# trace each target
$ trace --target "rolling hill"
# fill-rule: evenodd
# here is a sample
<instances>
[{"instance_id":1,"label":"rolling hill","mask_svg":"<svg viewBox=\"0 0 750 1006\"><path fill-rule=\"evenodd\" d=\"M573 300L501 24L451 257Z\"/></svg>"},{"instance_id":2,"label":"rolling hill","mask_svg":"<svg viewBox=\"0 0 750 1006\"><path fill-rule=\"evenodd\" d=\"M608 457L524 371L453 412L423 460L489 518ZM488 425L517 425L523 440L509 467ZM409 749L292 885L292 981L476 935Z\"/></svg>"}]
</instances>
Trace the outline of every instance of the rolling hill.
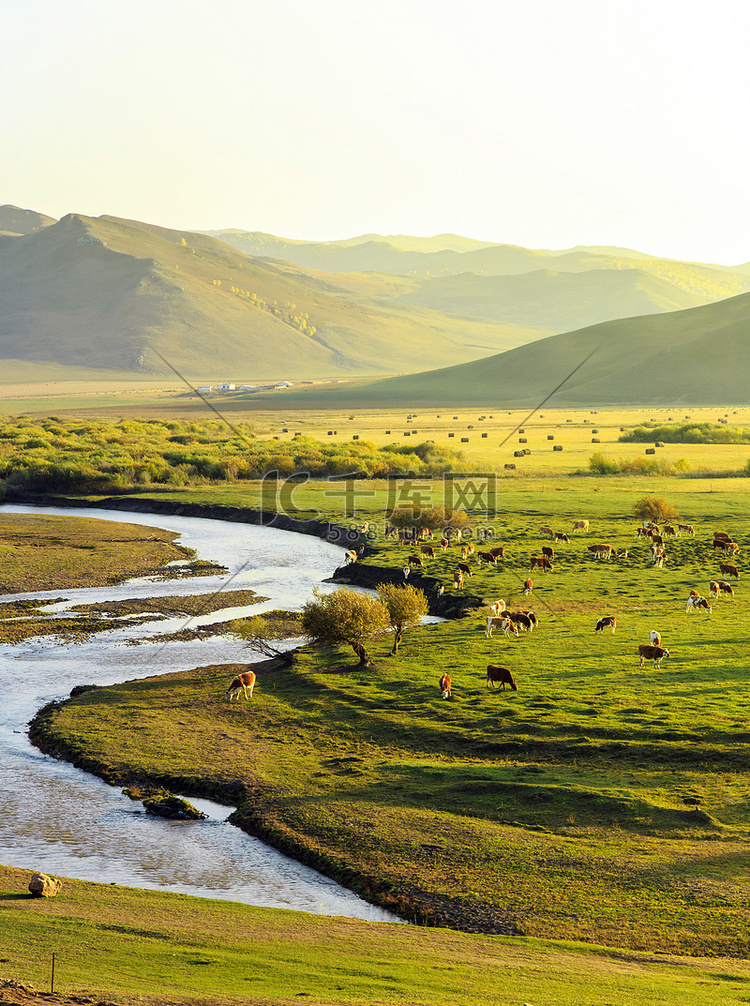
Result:
<instances>
[{"instance_id":1,"label":"rolling hill","mask_svg":"<svg viewBox=\"0 0 750 1006\"><path fill-rule=\"evenodd\" d=\"M23 209L10 204L2 204L0 208L0 235L18 236L32 233L55 223L55 219L32 210Z\"/></svg>"},{"instance_id":2,"label":"rolling hill","mask_svg":"<svg viewBox=\"0 0 750 1006\"><path fill-rule=\"evenodd\" d=\"M720 302L673 313L618 320L551 337L477 362L367 384L316 398L330 406L346 397L346 406L393 405L409 408L424 405L532 406L543 401L579 364L583 364L551 399L555 405L675 404L706 405L750 404L750 293Z\"/></svg>"},{"instance_id":3,"label":"rolling hill","mask_svg":"<svg viewBox=\"0 0 750 1006\"><path fill-rule=\"evenodd\" d=\"M359 291L355 277L339 288L334 276L313 273L290 264L249 257L211 237L106 216L94 219L73 214L21 236L0 237L0 358L156 374L166 372L157 352L189 376L217 379L234 374L244 379L397 373L473 359L548 334L548 330L484 320L463 321L422 307L373 301L366 276Z\"/></svg>"}]
</instances>

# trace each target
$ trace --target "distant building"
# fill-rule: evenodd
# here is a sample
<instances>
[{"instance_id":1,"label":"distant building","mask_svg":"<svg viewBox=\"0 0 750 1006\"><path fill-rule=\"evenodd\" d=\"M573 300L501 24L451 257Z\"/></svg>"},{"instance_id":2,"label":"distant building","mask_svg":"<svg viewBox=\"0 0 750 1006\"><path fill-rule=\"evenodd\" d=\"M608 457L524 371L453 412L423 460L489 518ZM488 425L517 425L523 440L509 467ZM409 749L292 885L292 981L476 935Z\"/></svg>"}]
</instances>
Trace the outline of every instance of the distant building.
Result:
<instances>
[{"instance_id":1,"label":"distant building","mask_svg":"<svg viewBox=\"0 0 750 1006\"><path fill-rule=\"evenodd\" d=\"M245 384L246 385L241 385L239 388L240 391L250 391L254 390L254 386L249 385Z\"/></svg>"},{"instance_id":2,"label":"distant building","mask_svg":"<svg viewBox=\"0 0 750 1006\"><path fill-rule=\"evenodd\" d=\"M199 393L209 393L213 391L213 386L199 386L197 390L198 390Z\"/></svg>"},{"instance_id":3,"label":"distant building","mask_svg":"<svg viewBox=\"0 0 750 1006\"><path fill-rule=\"evenodd\" d=\"M277 389L287 388L292 386L290 382L285 381L277 383L274 387Z\"/></svg>"},{"instance_id":4,"label":"distant building","mask_svg":"<svg viewBox=\"0 0 750 1006\"><path fill-rule=\"evenodd\" d=\"M228 383L222 383L217 385L217 391L235 391L235 385Z\"/></svg>"}]
</instances>

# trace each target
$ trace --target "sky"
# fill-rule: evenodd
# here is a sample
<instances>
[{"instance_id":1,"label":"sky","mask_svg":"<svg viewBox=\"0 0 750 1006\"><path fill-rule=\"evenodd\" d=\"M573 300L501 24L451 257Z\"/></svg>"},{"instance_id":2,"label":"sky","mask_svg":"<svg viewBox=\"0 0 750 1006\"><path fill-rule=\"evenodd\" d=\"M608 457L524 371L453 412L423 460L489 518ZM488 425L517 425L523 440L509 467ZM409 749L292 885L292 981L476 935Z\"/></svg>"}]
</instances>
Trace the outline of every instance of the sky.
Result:
<instances>
[{"instance_id":1,"label":"sky","mask_svg":"<svg viewBox=\"0 0 750 1006\"><path fill-rule=\"evenodd\" d=\"M730 265L750 261L750 133L748 129L750 5L743 0L462 0L209 0L0 0L4 54L0 66L0 201L49 214L115 215L186 230L237 228L308 240L336 240L364 233L432 235L448 231L487 241L553 249L584 245L618 245L661 256Z\"/></svg>"}]
</instances>

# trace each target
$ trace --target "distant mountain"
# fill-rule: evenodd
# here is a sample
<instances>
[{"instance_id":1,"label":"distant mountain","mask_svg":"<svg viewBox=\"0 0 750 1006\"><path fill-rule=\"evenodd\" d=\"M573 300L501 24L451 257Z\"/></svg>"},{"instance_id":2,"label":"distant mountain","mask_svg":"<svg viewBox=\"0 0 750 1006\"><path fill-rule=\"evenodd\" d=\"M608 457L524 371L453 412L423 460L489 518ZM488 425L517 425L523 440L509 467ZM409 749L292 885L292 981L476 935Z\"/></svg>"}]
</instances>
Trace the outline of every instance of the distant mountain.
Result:
<instances>
[{"instance_id":1,"label":"distant mountain","mask_svg":"<svg viewBox=\"0 0 750 1006\"><path fill-rule=\"evenodd\" d=\"M347 406L368 405L411 407L428 404L438 406L469 404L498 407L529 406L540 402L593 353L554 396L550 405L680 404L725 406L750 403L750 293L720 302L673 313L617 320L544 339L477 362L372 383L326 396L324 403L331 407L345 395Z\"/></svg>"},{"instance_id":2,"label":"distant mountain","mask_svg":"<svg viewBox=\"0 0 750 1006\"><path fill-rule=\"evenodd\" d=\"M398 301L467 317L478 317L532 325L562 332L613 319L678 310L700 305L704 302L699 295L681 289L661 278L635 269L623 271L595 269L578 273L561 273L546 269L513 276L479 276L470 272L450 277L418 281L414 289L399 296Z\"/></svg>"},{"instance_id":3,"label":"distant mountain","mask_svg":"<svg viewBox=\"0 0 750 1006\"><path fill-rule=\"evenodd\" d=\"M349 277L346 286L338 287L335 277L306 271L293 265L248 257L214 238L106 216L94 219L71 214L25 236L0 238L0 358L152 373L166 372L157 352L190 376L218 378L237 375L248 380L280 376L297 377L397 373L476 358L548 333L526 326L456 319L418 306L377 303L370 295L368 278Z\"/></svg>"},{"instance_id":4,"label":"distant mountain","mask_svg":"<svg viewBox=\"0 0 750 1006\"><path fill-rule=\"evenodd\" d=\"M55 223L55 219L32 210L22 209L16 206L4 203L0 208L0 235L9 235L16 236L29 234Z\"/></svg>"}]
</instances>

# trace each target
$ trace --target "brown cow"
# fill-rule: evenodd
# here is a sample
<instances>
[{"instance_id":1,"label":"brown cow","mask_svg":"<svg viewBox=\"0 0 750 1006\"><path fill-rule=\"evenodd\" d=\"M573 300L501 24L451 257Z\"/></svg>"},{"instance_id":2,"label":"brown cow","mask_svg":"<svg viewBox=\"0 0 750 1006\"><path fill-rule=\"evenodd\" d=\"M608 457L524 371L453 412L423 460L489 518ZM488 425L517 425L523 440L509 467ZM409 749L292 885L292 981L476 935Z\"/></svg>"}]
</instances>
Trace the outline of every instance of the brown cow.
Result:
<instances>
[{"instance_id":1,"label":"brown cow","mask_svg":"<svg viewBox=\"0 0 750 1006\"><path fill-rule=\"evenodd\" d=\"M535 615L531 612L519 611L508 611L504 612L504 616L512 621L516 629L516 634L519 627L525 631L530 633L537 622Z\"/></svg>"},{"instance_id":2,"label":"brown cow","mask_svg":"<svg viewBox=\"0 0 750 1006\"><path fill-rule=\"evenodd\" d=\"M547 538L554 538L554 533L553 529L547 526L541 526L540 529L539 536Z\"/></svg>"},{"instance_id":3,"label":"brown cow","mask_svg":"<svg viewBox=\"0 0 750 1006\"><path fill-rule=\"evenodd\" d=\"M252 698L254 688L256 681L256 675L251 670L240 674L233 678L226 693L226 698L229 702L234 699L238 700L240 692L244 693L246 700Z\"/></svg>"},{"instance_id":4,"label":"brown cow","mask_svg":"<svg viewBox=\"0 0 750 1006\"><path fill-rule=\"evenodd\" d=\"M533 581L530 577L524 581L524 595L526 596L532 593L533 589Z\"/></svg>"},{"instance_id":5,"label":"brown cow","mask_svg":"<svg viewBox=\"0 0 750 1006\"><path fill-rule=\"evenodd\" d=\"M686 524L678 524L677 528L678 536L681 532L685 532L689 536L694 536L694 530L692 525Z\"/></svg>"},{"instance_id":6,"label":"brown cow","mask_svg":"<svg viewBox=\"0 0 750 1006\"><path fill-rule=\"evenodd\" d=\"M663 658L669 657L670 653L668 649L648 644L640 644L638 649L640 660L640 667L643 667L644 659L652 659L656 668L660 668L660 663Z\"/></svg>"},{"instance_id":7,"label":"brown cow","mask_svg":"<svg viewBox=\"0 0 750 1006\"><path fill-rule=\"evenodd\" d=\"M487 666L487 687L495 687L495 683L501 683L504 690L506 683L509 684L512 690L517 691L517 685L509 669L497 665L491 664Z\"/></svg>"},{"instance_id":8,"label":"brown cow","mask_svg":"<svg viewBox=\"0 0 750 1006\"><path fill-rule=\"evenodd\" d=\"M719 540L732 541L731 537L728 533L720 531L715 531L713 536L715 540Z\"/></svg>"},{"instance_id":9,"label":"brown cow","mask_svg":"<svg viewBox=\"0 0 750 1006\"><path fill-rule=\"evenodd\" d=\"M482 561L493 565L497 565L497 559L491 552L481 551L477 552L477 558L481 566Z\"/></svg>"},{"instance_id":10,"label":"brown cow","mask_svg":"<svg viewBox=\"0 0 750 1006\"><path fill-rule=\"evenodd\" d=\"M722 580L718 582L719 593L723 593L729 595L730 599L734 600L734 594L733 589L730 584Z\"/></svg>"},{"instance_id":11,"label":"brown cow","mask_svg":"<svg viewBox=\"0 0 750 1006\"><path fill-rule=\"evenodd\" d=\"M565 543L569 543L569 539L568 535L562 532L555 532L554 539L555 543L563 542Z\"/></svg>"},{"instance_id":12,"label":"brown cow","mask_svg":"<svg viewBox=\"0 0 750 1006\"><path fill-rule=\"evenodd\" d=\"M470 567L467 563L458 563L458 570L466 576L471 576L473 575L472 571Z\"/></svg>"},{"instance_id":13,"label":"brown cow","mask_svg":"<svg viewBox=\"0 0 750 1006\"><path fill-rule=\"evenodd\" d=\"M705 611L710 616L712 609L707 599L692 592L688 598L686 608L686 615L692 610L699 611Z\"/></svg>"},{"instance_id":14,"label":"brown cow","mask_svg":"<svg viewBox=\"0 0 750 1006\"><path fill-rule=\"evenodd\" d=\"M554 551L552 547L546 546L542 546L542 555L549 559L551 562L554 561Z\"/></svg>"},{"instance_id":15,"label":"brown cow","mask_svg":"<svg viewBox=\"0 0 750 1006\"><path fill-rule=\"evenodd\" d=\"M611 627L612 634L615 634L616 624L616 616L612 615L607 616L603 616L596 622L595 633L602 633L606 627Z\"/></svg>"},{"instance_id":16,"label":"brown cow","mask_svg":"<svg viewBox=\"0 0 750 1006\"><path fill-rule=\"evenodd\" d=\"M432 546L426 545L420 545L420 553L424 555L429 557L434 558L434 550Z\"/></svg>"},{"instance_id":17,"label":"brown cow","mask_svg":"<svg viewBox=\"0 0 750 1006\"><path fill-rule=\"evenodd\" d=\"M709 592L708 594L709 598L717 598L719 593L719 585L717 581L709 581Z\"/></svg>"},{"instance_id":18,"label":"brown cow","mask_svg":"<svg viewBox=\"0 0 750 1006\"><path fill-rule=\"evenodd\" d=\"M422 568L424 567L423 561L420 555L409 555L407 559L407 563L411 566Z\"/></svg>"},{"instance_id":19,"label":"brown cow","mask_svg":"<svg viewBox=\"0 0 750 1006\"><path fill-rule=\"evenodd\" d=\"M739 579L739 575L737 566L719 562L719 570L724 580L726 580L728 576L733 576L737 579Z\"/></svg>"},{"instance_id":20,"label":"brown cow","mask_svg":"<svg viewBox=\"0 0 750 1006\"><path fill-rule=\"evenodd\" d=\"M446 673L441 676L438 686L441 692L441 696L443 699L447 699L451 697L451 677Z\"/></svg>"},{"instance_id":21,"label":"brown cow","mask_svg":"<svg viewBox=\"0 0 750 1006\"><path fill-rule=\"evenodd\" d=\"M606 544L588 545L586 551L590 552L596 558L603 558L608 560L612 555L614 551L613 546Z\"/></svg>"},{"instance_id":22,"label":"brown cow","mask_svg":"<svg viewBox=\"0 0 750 1006\"><path fill-rule=\"evenodd\" d=\"M489 550L492 555L497 559L505 559L505 546L499 546L493 548Z\"/></svg>"},{"instance_id":23,"label":"brown cow","mask_svg":"<svg viewBox=\"0 0 750 1006\"><path fill-rule=\"evenodd\" d=\"M443 550L448 549L450 544L450 540L449 539L445 537L441 539L441 547Z\"/></svg>"},{"instance_id":24,"label":"brown cow","mask_svg":"<svg viewBox=\"0 0 750 1006\"><path fill-rule=\"evenodd\" d=\"M453 573L454 589L462 589L464 584L464 578L463 574L460 570Z\"/></svg>"},{"instance_id":25,"label":"brown cow","mask_svg":"<svg viewBox=\"0 0 750 1006\"><path fill-rule=\"evenodd\" d=\"M671 525L664 525L661 532L662 536L666 537L669 536L676 536L676 529Z\"/></svg>"},{"instance_id":26,"label":"brown cow","mask_svg":"<svg viewBox=\"0 0 750 1006\"><path fill-rule=\"evenodd\" d=\"M553 573L553 566L549 559L543 556L532 556L530 560L530 571L532 571L538 567L544 572L548 570Z\"/></svg>"},{"instance_id":27,"label":"brown cow","mask_svg":"<svg viewBox=\"0 0 750 1006\"><path fill-rule=\"evenodd\" d=\"M589 520L575 520L573 527L573 531L579 531L588 532L589 528Z\"/></svg>"}]
</instances>

